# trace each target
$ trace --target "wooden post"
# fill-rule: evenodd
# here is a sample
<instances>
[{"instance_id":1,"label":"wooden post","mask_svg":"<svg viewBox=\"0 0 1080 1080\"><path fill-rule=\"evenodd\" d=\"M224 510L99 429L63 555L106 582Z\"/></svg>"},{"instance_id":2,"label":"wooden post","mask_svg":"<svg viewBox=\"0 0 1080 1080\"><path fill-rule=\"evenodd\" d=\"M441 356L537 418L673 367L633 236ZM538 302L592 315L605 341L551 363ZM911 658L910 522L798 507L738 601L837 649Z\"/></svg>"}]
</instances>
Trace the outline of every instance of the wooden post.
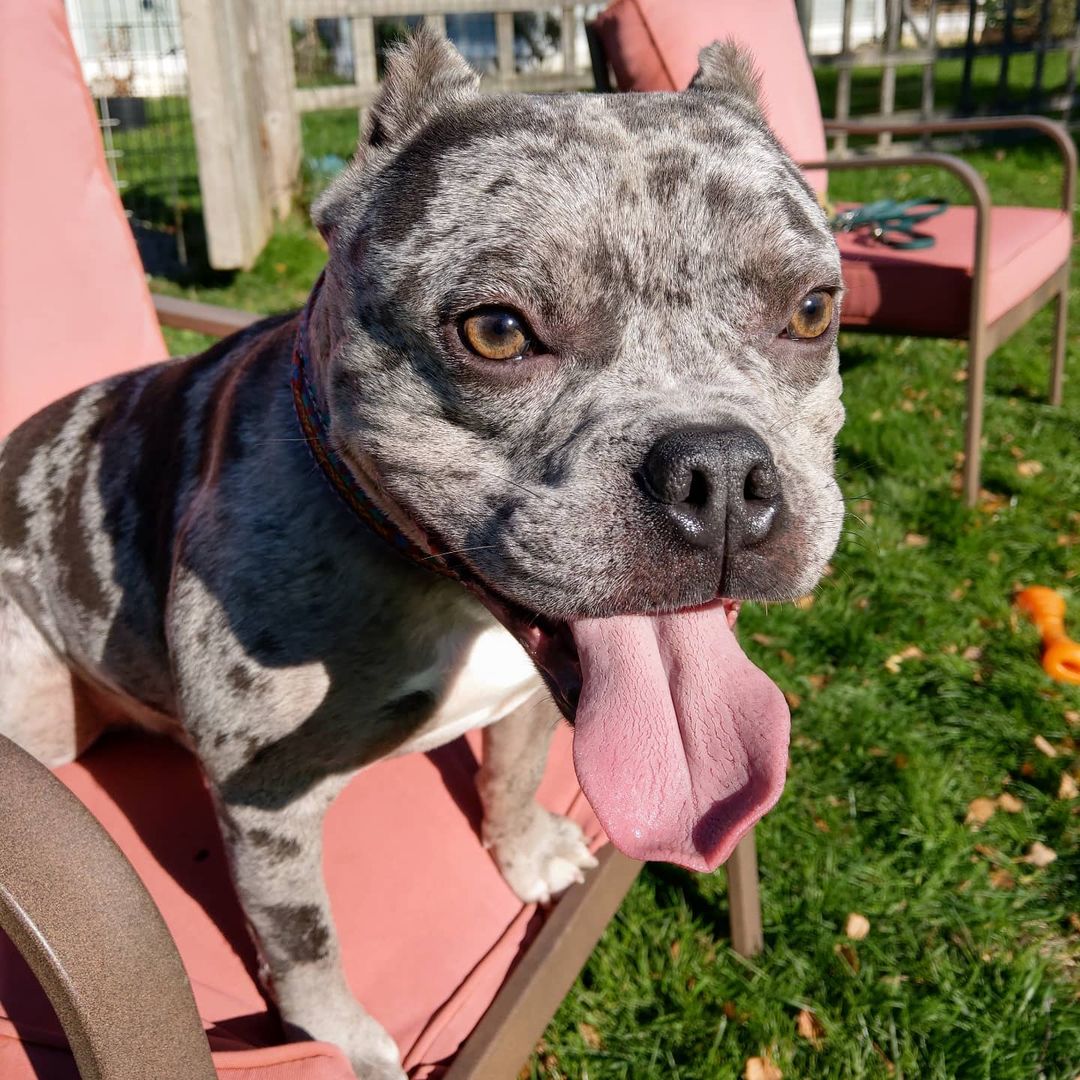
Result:
<instances>
[{"instance_id":1,"label":"wooden post","mask_svg":"<svg viewBox=\"0 0 1080 1080\"><path fill-rule=\"evenodd\" d=\"M900 0L886 0L885 54L880 96L880 112L884 120L890 119L895 110L896 67L899 59L900 38L902 15ZM878 147L881 152L891 147L892 138L890 133L884 132L878 136Z\"/></svg>"},{"instance_id":2,"label":"wooden post","mask_svg":"<svg viewBox=\"0 0 1080 1080\"><path fill-rule=\"evenodd\" d=\"M263 148L269 159L271 203L280 219L289 213L300 161L302 146L299 115L295 102L295 72L289 24L285 14L283 0L258 0L253 23L257 40L256 64L262 111Z\"/></svg>"},{"instance_id":3,"label":"wooden post","mask_svg":"<svg viewBox=\"0 0 1080 1080\"><path fill-rule=\"evenodd\" d=\"M738 844L725 865L728 884L732 948L742 956L756 956L763 950L764 944L755 840L752 828Z\"/></svg>"},{"instance_id":4,"label":"wooden post","mask_svg":"<svg viewBox=\"0 0 1080 1080\"><path fill-rule=\"evenodd\" d=\"M261 143L262 105L259 95L255 55L259 49L248 0L180 0L181 23L188 71L189 98L196 148L210 265L218 269L250 269L273 229L272 192L274 185Z\"/></svg>"},{"instance_id":5,"label":"wooden post","mask_svg":"<svg viewBox=\"0 0 1080 1080\"><path fill-rule=\"evenodd\" d=\"M851 64L852 60L851 42L854 0L844 0L842 22L841 61L838 71L835 110L836 119L842 122L850 119L852 72ZM835 137L834 150L838 157L846 157L848 147L846 134L841 133Z\"/></svg>"},{"instance_id":6,"label":"wooden post","mask_svg":"<svg viewBox=\"0 0 1080 1080\"><path fill-rule=\"evenodd\" d=\"M374 20L371 16L354 16L351 20L352 44L354 67L354 81L360 92L362 102L368 101L376 89L378 81L377 71ZM366 105L362 104L358 111L358 130L362 141L365 135L365 111Z\"/></svg>"}]
</instances>

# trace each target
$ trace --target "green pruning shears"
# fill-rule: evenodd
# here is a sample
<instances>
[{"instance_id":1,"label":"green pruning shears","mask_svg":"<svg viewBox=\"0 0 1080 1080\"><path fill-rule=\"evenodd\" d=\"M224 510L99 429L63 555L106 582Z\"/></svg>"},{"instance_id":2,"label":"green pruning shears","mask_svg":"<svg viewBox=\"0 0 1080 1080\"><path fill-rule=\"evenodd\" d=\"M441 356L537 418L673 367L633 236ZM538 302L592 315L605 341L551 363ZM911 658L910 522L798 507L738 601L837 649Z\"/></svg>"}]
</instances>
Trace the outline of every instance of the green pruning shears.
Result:
<instances>
[{"instance_id":1,"label":"green pruning shears","mask_svg":"<svg viewBox=\"0 0 1080 1080\"><path fill-rule=\"evenodd\" d=\"M924 233L917 232L915 227L924 221L945 212L949 204L945 199L913 199L904 201L881 199L835 214L830 223L834 231L851 232L861 229L869 229L873 238L895 249L904 250L924 249L933 246L935 238Z\"/></svg>"}]
</instances>

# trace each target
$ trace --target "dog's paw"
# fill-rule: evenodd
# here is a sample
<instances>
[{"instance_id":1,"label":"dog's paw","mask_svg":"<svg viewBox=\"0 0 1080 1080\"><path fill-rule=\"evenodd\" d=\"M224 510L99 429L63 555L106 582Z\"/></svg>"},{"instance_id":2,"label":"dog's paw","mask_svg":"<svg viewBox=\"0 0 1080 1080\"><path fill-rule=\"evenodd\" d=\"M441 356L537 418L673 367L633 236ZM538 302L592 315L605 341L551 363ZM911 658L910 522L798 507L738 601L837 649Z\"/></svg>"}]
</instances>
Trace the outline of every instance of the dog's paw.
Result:
<instances>
[{"instance_id":1,"label":"dog's paw","mask_svg":"<svg viewBox=\"0 0 1080 1080\"><path fill-rule=\"evenodd\" d=\"M546 903L573 884L584 882L584 872L598 865L596 858L589 852L583 833L578 825L565 817L553 814L534 804L529 816L484 838L504 878L518 897L525 903Z\"/></svg>"},{"instance_id":2,"label":"dog's paw","mask_svg":"<svg viewBox=\"0 0 1080 1080\"><path fill-rule=\"evenodd\" d=\"M396 1043L386 1030L351 997L329 994L322 1002L308 997L301 1008L287 1011L286 1028L294 1037L315 1039L335 1044L344 1052L358 1080L407 1080Z\"/></svg>"}]
</instances>

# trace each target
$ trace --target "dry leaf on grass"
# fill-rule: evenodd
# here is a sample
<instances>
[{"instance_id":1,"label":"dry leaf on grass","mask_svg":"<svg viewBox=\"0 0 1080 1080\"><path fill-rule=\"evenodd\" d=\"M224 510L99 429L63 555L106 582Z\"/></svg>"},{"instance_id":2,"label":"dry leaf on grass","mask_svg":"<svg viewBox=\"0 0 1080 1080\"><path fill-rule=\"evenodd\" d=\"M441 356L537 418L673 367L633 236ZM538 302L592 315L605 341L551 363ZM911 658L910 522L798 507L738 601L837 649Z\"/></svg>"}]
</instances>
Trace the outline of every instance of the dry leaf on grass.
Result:
<instances>
[{"instance_id":1,"label":"dry leaf on grass","mask_svg":"<svg viewBox=\"0 0 1080 1080\"><path fill-rule=\"evenodd\" d=\"M1007 792L1003 792L998 798L996 802L998 808L1007 813L1014 814L1022 812L1024 805L1021 799Z\"/></svg>"},{"instance_id":2,"label":"dry leaf on grass","mask_svg":"<svg viewBox=\"0 0 1080 1080\"><path fill-rule=\"evenodd\" d=\"M592 1049L599 1049L602 1045L602 1038L598 1030L593 1026L587 1023L582 1022L577 1025L578 1032L585 1044Z\"/></svg>"},{"instance_id":3,"label":"dry leaf on grass","mask_svg":"<svg viewBox=\"0 0 1080 1080\"><path fill-rule=\"evenodd\" d=\"M813 606L815 597L811 594L798 598L795 602L795 606L801 610L808 610Z\"/></svg>"},{"instance_id":4,"label":"dry leaf on grass","mask_svg":"<svg viewBox=\"0 0 1080 1080\"><path fill-rule=\"evenodd\" d=\"M868 936L871 926L870 922L863 914L852 912L847 917L845 925L845 935L853 940L863 940Z\"/></svg>"},{"instance_id":5,"label":"dry leaf on grass","mask_svg":"<svg viewBox=\"0 0 1080 1080\"><path fill-rule=\"evenodd\" d=\"M1036 735L1033 740L1033 744L1041 753L1050 758L1056 758L1058 752L1056 748L1051 744L1041 735Z\"/></svg>"},{"instance_id":6,"label":"dry leaf on grass","mask_svg":"<svg viewBox=\"0 0 1080 1080\"><path fill-rule=\"evenodd\" d=\"M898 674L901 666L906 660L921 659L925 656L919 646L911 645L886 659L884 663L885 668L892 674Z\"/></svg>"},{"instance_id":7,"label":"dry leaf on grass","mask_svg":"<svg viewBox=\"0 0 1080 1080\"><path fill-rule=\"evenodd\" d=\"M989 880L992 887L998 889L1007 891L1012 890L1015 886L1016 882L1011 872L1003 868L998 867L989 872Z\"/></svg>"},{"instance_id":8,"label":"dry leaf on grass","mask_svg":"<svg viewBox=\"0 0 1080 1080\"><path fill-rule=\"evenodd\" d=\"M965 824L983 825L994 815L997 808L995 801L986 797L978 797L969 803L965 820Z\"/></svg>"},{"instance_id":9,"label":"dry leaf on grass","mask_svg":"<svg viewBox=\"0 0 1080 1080\"><path fill-rule=\"evenodd\" d=\"M1034 866L1039 869L1047 867L1057 859L1057 853L1052 849L1038 841L1034 841L1030 847L1027 855L1021 857L1018 861Z\"/></svg>"},{"instance_id":10,"label":"dry leaf on grass","mask_svg":"<svg viewBox=\"0 0 1080 1080\"><path fill-rule=\"evenodd\" d=\"M790 691L784 691L784 696L791 711L797 710L801 704L801 699L799 695Z\"/></svg>"},{"instance_id":11,"label":"dry leaf on grass","mask_svg":"<svg viewBox=\"0 0 1080 1080\"><path fill-rule=\"evenodd\" d=\"M752 640L761 645L767 647L773 645L775 641L775 639L763 633L755 633L751 635Z\"/></svg>"},{"instance_id":12,"label":"dry leaf on grass","mask_svg":"<svg viewBox=\"0 0 1080 1080\"><path fill-rule=\"evenodd\" d=\"M801 1009L798 1014L796 1026L798 1035L812 1044L815 1049L820 1048L825 1036L825 1029L811 1010Z\"/></svg>"},{"instance_id":13,"label":"dry leaf on grass","mask_svg":"<svg viewBox=\"0 0 1080 1080\"><path fill-rule=\"evenodd\" d=\"M1038 475L1044 471L1044 466L1040 462L1033 460L1019 461L1016 467L1018 474L1026 478L1030 478Z\"/></svg>"},{"instance_id":14,"label":"dry leaf on grass","mask_svg":"<svg viewBox=\"0 0 1080 1080\"><path fill-rule=\"evenodd\" d=\"M917 547L926 547L930 542L927 536L913 532L910 532L905 535L904 542L906 546Z\"/></svg>"},{"instance_id":15,"label":"dry leaf on grass","mask_svg":"<svg viewBox=\"0 0 1080 1080\"><path fill-rule=\"evenodd\" d=\"M975 646L968 646L961 655L963 659L970 661L975 661L981 658L983 650L979 647Z\"/></svg>"},{"instance_id":16,"label":"dry leaf on grass","mask_svg":"<svg viewBox=\"0 0 1080 1080\"><path fill-rule=\"evenodd\" d=\"M782 1080L783 1074L780 1068L767 1056L762 1057L754 1057L747 1059L743 1075L745 1080Z\"/></svg>"},{"instance_id":17,"label":"dry leaf on grass","mask_svg":"<svg viewBox=\"0 0 1080 1080\"><path fill-rule=\"evenodd\" d=\"M830 833L830 827L824 819L819 817L814 819L814 824L817 829L823 833Z\"/></svg>"},{"instance_id":18,"label":"dry leaf on grass","mask_svg":"<svg viewBox=\"0 0 1080 1080\"><path fill-rule=\"evenodd\" d=\"M1071 726L1080 726L1080 710L1067 709L1063 714L1066 722Z\"/></svg>"},{"instance_id":19,"label":"dry leaf on grass","mask_svg":"<svg viewBox=\"0 0 1080 1080\"><path fill-rule=\"evenodd\" d=\"M953 380L957 382L965 382L968 378L968 373L966 369L957 369L952 376Z\"/></svg>"},{"instance_id":20,"label":"dry leaf on grass","mask_svg":"<svg viewBox=\"0 0 1080 1080\"><path fill-rule=\"evenodd\" d=\"M1080 796L1080 790L1075 779L1068 772L1062 774L1060 781L1057 798L1061 800L1071 800Z\"/></svg>"},{"instance_id":21,"label":"dry leaf on grass","mask_svg":"<svg viewBox=\"0 0 1080 1080\"><path fill-rule=\"evenodd\" d=\"M834 945L834 951L844 962L853 974L857 974L860 969L860 961L857 953L854 947L848 944L839 942Z\"/></svg>"},{"instance_id":22,"label":"dry leaf on grass","mask_svg":"<svg viewBox=\"0 0 1080 1080\"><path fill-rule=\"evenodd\" d=\"M828 675L818 674L811 674L806 677L808 683L814 691L821 691L827 684L829 680Z\"/></svg>"}]
</instances>

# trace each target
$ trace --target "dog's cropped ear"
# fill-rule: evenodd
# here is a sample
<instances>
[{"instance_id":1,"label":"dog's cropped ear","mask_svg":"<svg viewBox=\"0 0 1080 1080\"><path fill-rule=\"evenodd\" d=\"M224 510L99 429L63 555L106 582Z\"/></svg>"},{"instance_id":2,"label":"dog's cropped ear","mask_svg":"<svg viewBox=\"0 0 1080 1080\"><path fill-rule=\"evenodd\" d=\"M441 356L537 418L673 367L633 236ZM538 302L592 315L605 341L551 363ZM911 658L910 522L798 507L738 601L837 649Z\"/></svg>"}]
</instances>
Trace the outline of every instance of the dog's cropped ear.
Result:
<instances>
[{"instance_id":1,"label":"dog's cropped ear","mask_svg":"<svg viewBox=\"0 0 1080 1080\"><path fill-rule=\"evenodd\" d=\"M716 41L702 49L699 54L699 69L691 81L689 89L713 92L721 95L734 106L750 110L759 117L765 117L761 93L761 80L751 54L732 40Z\"/></svg>"},{"instance_id":2,"label":"dog's cropped ear","mask_svg":"<svg viewBox=\"0 0 1080 1080\"><path fill-rule=\"evenodd\" d=\"M441 35L423 25L407 40L387 53L384 79L378 95L370 110L360 148L362 154L366 146L377 150L399 146L439 112L468 100L478 93L479 77L468 65L456 48Z\"/></svg>"},{"instance_id":3,"label":"dog's cropped ear","mask_svg":"<svg viewBox=\"0 0 1080 1080\"><path fill-rule=\"evenodd\" d=\"M478 94L479 77L446 38L422 26L410 38L388 52L383 83L370 109L355 158L312 205L312 219L328 244L332 246L338 224L347 219L358 192L366 185L365 171L369 168L377 169L438 113L468 100Z\"/></svg>"}]
</instances>

